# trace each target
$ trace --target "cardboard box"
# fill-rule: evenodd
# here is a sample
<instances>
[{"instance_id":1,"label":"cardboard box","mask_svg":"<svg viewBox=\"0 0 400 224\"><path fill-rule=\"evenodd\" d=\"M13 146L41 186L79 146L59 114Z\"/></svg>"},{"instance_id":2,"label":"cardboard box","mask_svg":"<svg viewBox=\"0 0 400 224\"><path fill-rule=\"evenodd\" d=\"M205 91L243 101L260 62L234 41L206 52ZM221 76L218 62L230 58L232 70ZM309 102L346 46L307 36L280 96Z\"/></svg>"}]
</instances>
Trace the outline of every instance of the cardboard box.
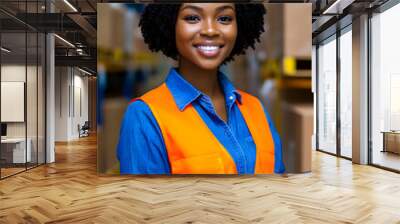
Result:
<instances>
[{"instance_id":1,"label":"cardboard box","mask_svg":"<svg viewBox=\"0 0 400 224\"><path fill-rule=\"evenodd\" d=\"M307 103L292 103L282 102L282 124L283 130L281 134L283 157L284 163L286 167L286 171L289 173L303 173L311 171L312 151L312 143L311 143L313 131L313 104Z\"/></svg>"}]
</instances>

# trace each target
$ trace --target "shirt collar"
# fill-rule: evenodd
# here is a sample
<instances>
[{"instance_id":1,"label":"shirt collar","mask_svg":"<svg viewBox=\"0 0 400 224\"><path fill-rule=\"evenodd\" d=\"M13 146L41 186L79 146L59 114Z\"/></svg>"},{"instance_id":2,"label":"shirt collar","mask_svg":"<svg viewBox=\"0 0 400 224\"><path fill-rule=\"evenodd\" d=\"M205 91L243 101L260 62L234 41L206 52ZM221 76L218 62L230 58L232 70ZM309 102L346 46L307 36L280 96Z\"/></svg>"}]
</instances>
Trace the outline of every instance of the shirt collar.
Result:
<instances>
[{"instance_id":1,"label":"shirt collar","mask_svg":"<svg viewBox=\"0 0 400 224\"><path fill-rule=\"evenodd\" d=\"M204 94L193 86L180 75L176 68L171 68L167 76L166 80L166 84L172 94L175 101L180 111L184 110L188 105ZM229 102L228 99L234 101L238 100L239 103L242 103L240 94L226 76L222 72L218 72L218 77L221 85L223 89L227 104Z\"/></svg>"},{"instance_id":2,"label":"shirt collar","mask_svg":"<svg viewBox=\"0 0 400 224\"><path fill-rule=\"evenodd\" d=\"M242 101L241 95L239 92L234 86L225 74L219 71L218 73L218 77L221 85L223 89L225 97L225 99L228 105L229 100L230 100L235 103L236 99L241 105Z\"/></svg>"}]
</instances>

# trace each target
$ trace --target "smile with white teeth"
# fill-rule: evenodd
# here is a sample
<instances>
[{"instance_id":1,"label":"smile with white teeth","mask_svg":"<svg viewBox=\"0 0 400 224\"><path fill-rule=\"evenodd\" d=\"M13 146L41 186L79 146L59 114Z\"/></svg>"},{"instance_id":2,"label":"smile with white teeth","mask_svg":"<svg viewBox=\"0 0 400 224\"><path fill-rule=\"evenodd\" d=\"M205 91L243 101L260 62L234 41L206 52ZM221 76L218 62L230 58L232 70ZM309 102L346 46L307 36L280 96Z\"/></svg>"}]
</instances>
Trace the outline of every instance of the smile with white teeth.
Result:
<instances>
[{"instance_id":1,"label":"smile with white teeth","mask_svg":"<svg viewBox=\"0 0 400 224\"><path fill-rule=\"evenodd\" d=\"M219 46L198 46L198 48L202 49L200 50L210 51L214 51L219 49Z\"/></svg>"},{"instance_id":2,"label":"smile with white teeth","mask_svg":"<svg viewBox=\"0 0 400 224\"><path fill-rule=\"evenodd\" d=\"M212 57L216 56L219 52L221 47L216 45L197 45L196 47L201 55L202 55L206 57Z\"/></svg>"}]
</instances>

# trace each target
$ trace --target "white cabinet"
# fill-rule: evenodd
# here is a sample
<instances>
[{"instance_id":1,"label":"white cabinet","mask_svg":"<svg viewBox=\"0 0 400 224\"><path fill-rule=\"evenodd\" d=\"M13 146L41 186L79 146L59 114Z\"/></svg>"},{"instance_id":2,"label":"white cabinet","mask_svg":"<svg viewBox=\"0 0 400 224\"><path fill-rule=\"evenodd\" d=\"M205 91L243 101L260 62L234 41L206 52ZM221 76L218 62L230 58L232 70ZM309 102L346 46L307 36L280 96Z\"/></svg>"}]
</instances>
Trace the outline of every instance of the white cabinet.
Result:
<instances>
[{"instance_id":1,"label":"white cabinet","mask_svg":"<svg viewBox=\"0 0 400 224\"><path fill-rule=\"evenodd\" d=\"M30 138L29 137L25 143L25 138L9 138L5 139L1 140L2 147L12 148L12 163L20 163L31 162L32 160L32 155L31 150L32 146L32 142ZM25 149L25 144L27 143L26 152Z\"/></svg>"}]
</instances>

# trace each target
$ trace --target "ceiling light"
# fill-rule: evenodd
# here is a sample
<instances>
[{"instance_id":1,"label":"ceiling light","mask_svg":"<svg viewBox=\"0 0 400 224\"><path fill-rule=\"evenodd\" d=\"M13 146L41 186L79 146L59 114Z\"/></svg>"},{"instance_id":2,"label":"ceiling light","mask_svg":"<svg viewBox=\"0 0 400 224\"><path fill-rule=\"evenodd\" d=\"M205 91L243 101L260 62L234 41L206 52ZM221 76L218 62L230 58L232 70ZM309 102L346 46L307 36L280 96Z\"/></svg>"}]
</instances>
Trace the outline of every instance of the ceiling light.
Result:
<instances>
[{"instance_id":1,"label":"ceiling light","mask_svg":"<svg viewBox=\"0 0 400 224\"><path fill-rule=\"evenodd\" d=\"M62 41L66 44L73 48L75 48L75 45L74 45L70 42L60 36L56 34L53 35Z\"/></svg>"},{"instance_id":2,"label":"ceiling light","mask_svg":"<svg viewBox=\"0 0 400 224\"><path fill-rule=\"evenodd\" d=\"M1 51L3 51L7 53L10 53L12 51L6 48L2 47L1 46Z\"/></svg>"},{"instance_id":3,"label":"ceiling light","mask_svg":"<svg viewBox=\"0 0 400 224\"><path fill-rule=\"evenodd\" d=\"M67 1L69 0L63 0L65 4L67 4L74 12L78 12L78 10L69 2Z\"/></svg>"},{"instance_id":4,"label":"ceiling light","mask_svg":"<svg viewBox=\"0 0 400 224\"><path fill-rule=\"evenodd\" d=\"M93 74L89 72L78 67L78 71L79 70L84 73L90 76L94 75Z\"/></svg>"},{"instance_id":5,"label":"ceiling light","mask_svg":"<svg viewBox=\"0 0 400 224\"><path fill-rule=\"evenodd\" d=\"M79 48L77 48L76 51L78 55L83 55L84 53L83 54L83 49Z\"/></svg>"},{"instance_id":6,"label":"ceiling light","mask_svg":"<svg viewBox=\"0 0 400 224\"><path fill-rule=\"evenodd\" d=\"M322 14L342 14L344 9L346 8L354 2L356 0L337 0L325 10L324 11Z\"/></svg>"}]
</instances>

